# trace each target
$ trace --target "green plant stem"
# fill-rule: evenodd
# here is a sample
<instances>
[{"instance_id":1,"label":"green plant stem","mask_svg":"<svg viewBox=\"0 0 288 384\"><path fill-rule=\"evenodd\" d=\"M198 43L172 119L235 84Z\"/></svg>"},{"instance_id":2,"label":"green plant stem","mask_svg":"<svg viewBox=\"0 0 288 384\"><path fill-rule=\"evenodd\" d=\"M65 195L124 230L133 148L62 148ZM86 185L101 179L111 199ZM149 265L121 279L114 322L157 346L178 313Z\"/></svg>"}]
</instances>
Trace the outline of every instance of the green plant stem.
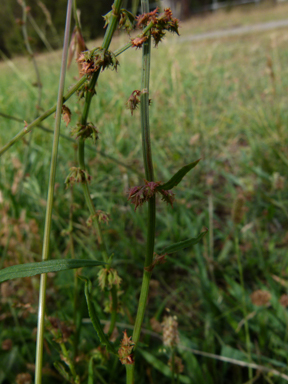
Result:
<instances>
[{"instance_id":1,"label":"green plant stem","mask_svg":"<svg viewBox=\"0 0 288 384\"><path fill-rule=\"evenodd\" d=\"M46 111L40 116L31 123L25 127L0 149L0 157L13 145L20 140L36 126L48 117L53 114L56 110L57 105L55 105ZM83 76L63 97L63 104L84 84L87 79L87 76ZM118 50L113 53L117 57L131 47L132 47L132 43L128 43ZM151 23L143 30L143 34L147 34L150 30L154 23ZM19 70L17 73L26 84L34 90L31 85L24 80ZM6 59L9 60L4 54L0 49L0 56L2 56ZM12 67L14 64L9 61ZM16 70L16 68L14 65L13 69Z\"/></svg>"},{"instance_id":2,"label":"green plant stem","mask_svg":"<svg viewBox=\"0 0 288 384\"><path fill-rule=\"evenodd\" d=\"M107 263L109 258L102 231L89 190L88 184L85 180L82 184L85 200L92 218L97 237L97 241L104 260ZM122 0L115 0L112 8L113 14L104 36L103 42L101 47L106 50L108 50L114 33L117 27ZM100 69L93 74L86 93L85 101L81 118L81 125L85 126L87 123L88 116L94 89L100 74ZM109 337L114 330L117 314L118 301L117 298L117 290L114 286L111 293L112 295L112 306L111 321L108 333ZM81 139L80 138L78 148L78 157L80 169L85 170L85 140Z\"/></svg>"},{"instance_id":3,"label":"green plant stem","mask_svg":"<svg viewBox=\"0 0 288 384\"><path fill-rule=\"evenodd\" d=\"M252 363L251 352L251 344L249 330L247 315L246 298L246 294L244 286L243 270L241 262L241 258L239 244L239 238L238 229L239 228L235 227L235 249L237 257L238 268L239 272L240 282L242 289L242 298L243 302L242 302L244 321L246 344L247 351L249 362L250 363ZM252 380L253 376L252 368L250 366L248 369L249 376L249 380Z\"/></svg>"},{"instance_id":4,"label":"green plant stem","mask_svg":"<svg viewBox=\"0 0 288 384\"><path fill-rule=\"evenodd\" d=\"M143 44L142 69L142 82L141 107L141 124L142 138L143 156L146 180L150 181L154 181L154 176L152 156L150 135L149 118L149 90L150 68L151 44L151 39L149 35L149 39ZM146 271L145 267L149 267L152 264L154 251L155 233L156 208L155 206L155 196L148 201L147 233L146 250L142 283L137 313L132 337L136 348L139 340L146 307L150 281L151 277L151 272ZM126 365L126 384L134 384L134 364L132 365ZM149 12L149 0L141 0L142 9L142 13L146 13Z\"/></svg>"},{"instance_id":5,"label":"green plant stem","mask_svg":"<svg viewBox=\"0 0 288 384\"><path fill-rule=\"evenodd\" d=\"M47 202L46 210L44 234L42 256L43 261L48 259L49 255L49 251L51 228L52 215L54 192L58 147L60 129L64 87L67 62L67 56L69 41L70 28L72 8L72 0L68 0L67 7L65 30L61 68L56 112L54 137L52 151L52 156L51 160ZM42 273L40 280L39 302L37 335L36 352L35 375L35 384L41 384L42 380L43 345L44 333L44 320L45 312L46 290L47 275Z\"/></svg>"}]
</instances>

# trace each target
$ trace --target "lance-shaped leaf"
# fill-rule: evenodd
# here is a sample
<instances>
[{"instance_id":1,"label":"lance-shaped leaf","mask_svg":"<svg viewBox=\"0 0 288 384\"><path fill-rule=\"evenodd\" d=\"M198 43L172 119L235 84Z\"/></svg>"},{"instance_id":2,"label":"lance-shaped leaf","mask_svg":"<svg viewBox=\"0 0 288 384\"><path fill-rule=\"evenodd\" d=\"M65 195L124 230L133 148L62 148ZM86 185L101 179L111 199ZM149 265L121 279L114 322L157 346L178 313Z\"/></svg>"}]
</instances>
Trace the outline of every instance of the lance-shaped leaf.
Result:
<instances>
[{"instance_id":1,"label":"lance-shaped leaf","mask_svg":"<svg viewBox=\"0 0 288 384\"><path fill-rule=\"evenodd\" d=\"M100 321L98 317L92 301L91 300L90 295L91 285L91 281L86 278L82 276L78 276L79 278L85 282L85 295L87 303L88 308L89 316L92 322L93 326L97 333L101 343L105 345L108 352L110 352L118 356L118 354L113 345L109 340L107 336L104 332L101 325Z\"/></svg>"},{"instance_id":2,"label":"lance-shaped leaf","mask_svg":"<svg viewBox=\"0 0 288 384\"><path fill-rule=\"evenodd\" d=\"M5 268L0 271L0 283L4 282L4 281L17 278L28 277L44 273L55 272L78 268L99 266L105 264L105 263L95 260L71 259L58 259L56 260L52 260L37 262L16 265Z\"/></svg>"},{"instance_id":3,"label":"lance-shaped leaf","mask_svg":"<svg viewBox=\"0 0 288 384\"><path fill-rule=\"evenodd\" d=\"M205 231L201 232L197 237L188 239L174 244L169 246L165 248L161 251L161 254L166 253L173 253L179 251L183 249L194 245L200 242L201 239L205 236L209 229L205 228Z\"/></svg>"},{"instance_id":4,"label":"lance-shaped leaf","mask_svg":"<svg viewBox=\"0 0 288 384\"><path fill-rule=\"evenodd\" d=\"M179 184L185 175L192 169L196 166L201 159L199 159L183 167L167 182L163 184L156 188L159 190L170 190Z\"/></svg>"}]
</instances>

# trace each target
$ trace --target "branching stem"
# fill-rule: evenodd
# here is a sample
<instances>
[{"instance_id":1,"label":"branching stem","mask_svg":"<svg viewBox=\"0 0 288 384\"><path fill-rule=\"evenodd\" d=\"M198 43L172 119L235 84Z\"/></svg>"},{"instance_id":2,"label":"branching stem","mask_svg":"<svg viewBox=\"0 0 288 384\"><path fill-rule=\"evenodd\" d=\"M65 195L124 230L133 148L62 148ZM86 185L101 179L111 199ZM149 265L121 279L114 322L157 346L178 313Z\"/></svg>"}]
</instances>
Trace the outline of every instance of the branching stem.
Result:
<instances>
[{"instance_id":1,"label":"branching stem","mask_svg":"<svg viewBox=\"0 0 288 384\"><path fill-rule=\"evenodd\" d=\"M149 39L143 44L142 69L141 117L142 144L143 150L143 156L145 171L145 176L148 181L154 181L154 175L152 157L149 121L149 89L150 69L151 39L149 35ZM149 272L144 269L141 289L136 318L132 337L136 348L139 340L146 307L150 281L151 277L151 272ZM154 251L156 210L155 207L155 196L148 201L147 235L145 260L144 267L148 267L152 264ZM134 364L132 365L126 365L126 384L134 384ZM146 13L149 12L149 0L142 0L142 13Z\"/></svg>"},{"instance_id":2,"label":"branching stem","mask_svg":"<svg viewBox=\"0 0 288 384\"><path fill-rule=\"evenodd\" d=\"M109 258L101 228L91 196L89 190L88 184L85 180L82 184L85 200L92 218L97 237L97 241L104 261L107 262ZM113 15L107 28L102 45L102 49L108 50L114 33L117 27L122 0L115 0L113 7ZM100 68L93 75L90 81L86 95L85 101L81 118L81 125L86 126L93 93L95 87L100 74ZM116 287L112 287L112 311L110 328L108 334L111 335L115 326L118 304ZM85 170L85 140L81 139L80 138L78 148L78 157L80 169Z\"/></svg>"}]
</instances>

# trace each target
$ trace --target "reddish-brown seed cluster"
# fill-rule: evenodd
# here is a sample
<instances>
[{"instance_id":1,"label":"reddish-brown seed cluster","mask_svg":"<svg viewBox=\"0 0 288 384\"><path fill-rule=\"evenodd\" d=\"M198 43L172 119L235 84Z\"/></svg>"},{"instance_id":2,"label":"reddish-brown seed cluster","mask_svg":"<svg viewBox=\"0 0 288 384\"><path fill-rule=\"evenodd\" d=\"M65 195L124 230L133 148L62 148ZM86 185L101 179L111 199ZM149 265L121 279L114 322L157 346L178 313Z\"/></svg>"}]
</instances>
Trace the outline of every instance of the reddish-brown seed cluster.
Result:
<instances>
[{"instance_id":1,"label":"reddish-brown seed cluster","mask_svg":"<svg viewBox=\"0 0 288 384\"><path fill-rule=\"evenodd\" d=\"M174 366L174 373L178 374L183 372L184 370L184 366L180 357L176 356L174 356L174 365L172 362L172 358L171 356L168 362L168 365L171 371L173 371L173 364Z\"/></svg>"},{"instance_id":2,"label":"reddish-brown seed cluster","mask_svg":"<svg viewBox=\"0 0 288 384\"><path fill-rule=\"evenodd\" d=\"M71 169L70 167L70 171L65 181L66 188L73 185L75 182L78 183L90 182L91 181L91 177L88 173L87 171L81 169L76 167L72 167Z\"/></svg>"},{"instance_id":3,"label":"reddish-brown seed cluster","mask_svg":"<svg viewBox=\"0 0 288 384\"><path fill-rule=\"evenodd\" d=\"M113 285L116 285L119 290L119 288L122 280L119 276L116 270L112 268L108 269L106 268L102 268L98 273L98 279L99 285L101 288L101 290L104 290L105 287L107 287L111 289Z\"/></svg>"},{"instance_id":4,"label":"reddish-brown seed cluster","mask_svg":"<svg viewBox=\"0 0 288 384\"><path fill-rule=\"evenodd\" d=\"M91 123L87 123L86 125L82 125L79 123L78 122L77 126L71 129L71 135L75 137L75 139L80 139L78 138L85 140L88 138L92 138L92 139L94 142L95 143L98 138L98 133L99 133L96 127Z\"/></svg>"},{"instance_id":5,"label":"reddish-brown seed cluster","mask_svg":"<svg viewBox=\"0 0 288 384\"><path fill-rule=\"evenodd\" d=\"M119 358L122 364L132 364L134 363L134 359L132 353L133 348L135 344L131 339L131 335L129 338L126 331L126 329L123 333L123 338L121 342L120 347L118 351Z\"/></svg>"},{"instance_id":6,"label":"reddish-brown seed cluster","mask_svg":"<svg viewBox=\"0 0 288 384\"><path fill-rule=\"evenodd\" d=\"M179 29L179 22L177 18L173 18L172 12L170 8L164 9L164 13L158 14L159 8L156 8L154 11L140 15L136 17L137 23L136 27L140 28L144 28L151 23L153 24L150 30L156 47L165 35L166 31L174 32L179 35L178 27ZM140 48L147 39L146 35L141 35L131 40L133 47Z\"/></svg>"},{"instance_id":7,"label":"reddish-brown seed cluster","mask_svg":"<svg viewBox=\"0 0 288 384\"><path fill-rule=\"evenodd\" d=\"M138 106L140 102L139 96L141 95L141 91L139 90L134 90L130 96L126 104L127 108L131 111L131 115L133 115L134 110L137 109Z\"/></svg>"},{"instance_id":8,"label":"reddish-brown seed cluster","mask_svg":"<svg viewBox=\"0 0 288 384\"><path fill-rule=\"evenodd\" d=\"M111 52L102 48L98 48L91 51L82 52L78 57L76 61L81 65L80 74L88 76L102 68L102 70L107 69L105 68L111 67L116 70L119 63L115 55Z\"/></svg>"},{"instance_id":9,"label":"reddish-brown seed cluster","mask_svg":"<svg viewBox=\"0 0 288 384\"><path fill-rule=\"evenodd\" d=\"M67 324L67 322L61 321L57 318L53 317L49 317L50 326L48 328L53 335L54 336L54 340L59 343L64 343L68 341L71 335L74 331L74 327L71 325Z\"/></svg>"},{"instance_id":10,"label":"reddish-brown seed cluster","mask_svg":"<svg viewBox=\"0 0 288 384\"><path fill-rule=\"evenodd\" d=\"M162 200L166 202L172 206L173 208L173 203L175 199L174 194L171 190L164 190L160 188L161 182L148 182L147 180L143 180L145 181L145 185L132 187L129 191L128 200L132 200L131 201L135 206L135 212L137 208L137 207L142 205L147 201L153 197L156 193L160 193L161 195Z\"/></svg>"}]
</instances>

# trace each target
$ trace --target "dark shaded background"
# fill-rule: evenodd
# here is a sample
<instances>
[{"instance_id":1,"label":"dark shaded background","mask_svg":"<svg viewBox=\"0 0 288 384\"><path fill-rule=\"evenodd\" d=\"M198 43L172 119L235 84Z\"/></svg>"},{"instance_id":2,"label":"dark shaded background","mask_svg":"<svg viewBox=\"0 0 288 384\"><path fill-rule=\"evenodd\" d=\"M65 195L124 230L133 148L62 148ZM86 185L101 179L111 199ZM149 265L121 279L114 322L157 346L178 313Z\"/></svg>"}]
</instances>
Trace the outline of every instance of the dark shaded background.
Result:
<instances>
[{"instance_id":1,"label":"dark shaded background","mask_svg":"<svg viewBox=\"0 0 288 384\"><path fill-rule=\"evenodd\" d=\"M22 8L16 0L1 0L0 15L0 49L9 57L25 53L25 49L21 29L21 25L19 22L22 18ZM27 0L26 3L31 9L31 15L44 33L53 48L57 48L62 39L64 28L67 0L43 0L42 3L47 7L54 25L55 29L49 25L49 21L45 15L39 4L40 0ZM83 30L84 38L88 40L95 38L103 33L103 20L102 15L106 14L111 8L113 0L104 0L100 1L90 0L77 0L77 6L81 11L81 21ZM170 0L171 3L181 2L182 18L190 15L196 12L201 8L213 3L213 0ZM44 47L37 33L28 21L27 25L28 31L32 46L35 51L41 51ZM132 0L123 0L123 7L132 8ZM151 2L151 7L157 7L157 0ZM231 0L226 0L228 6ZM58 36L55 33L56 29Z\"/></svg>"}]
</instances>

